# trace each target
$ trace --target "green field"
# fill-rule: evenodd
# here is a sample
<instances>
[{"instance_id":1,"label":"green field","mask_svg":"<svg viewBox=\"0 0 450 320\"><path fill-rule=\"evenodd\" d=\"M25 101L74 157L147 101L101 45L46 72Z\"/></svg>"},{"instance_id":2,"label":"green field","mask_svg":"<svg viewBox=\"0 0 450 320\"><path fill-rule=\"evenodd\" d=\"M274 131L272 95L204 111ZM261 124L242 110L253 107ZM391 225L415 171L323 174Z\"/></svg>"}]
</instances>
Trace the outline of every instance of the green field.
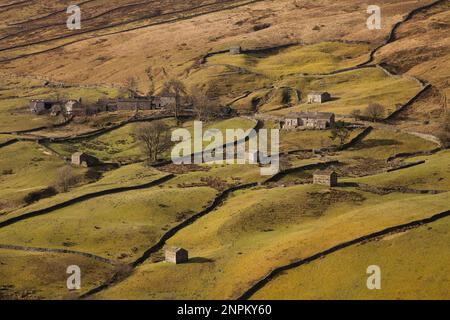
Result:
<instances>
[{"instance_id":1,"label":"green field","mask_svg":"<svg viewBox=\"0 0 450 320\"><path fill-rule=\"evenodd\" d=\"M369 50L369 46L364 44L348 44L336 42L324 42L318 44L302 46L293 46L288 48L268 50L268 52L257 53L245 53L238 55L231 55L227 53L215 55L208 59L208 64L212 65L221 64L237 66L251 71L255 73L261 73L268 77L275 78L288 75L304 73L313 73L317 74L328 73L337 70L352 67L364 61Z\"/></svg>"},{"instance_id":2,"label":"green field","mask_svg":"<svg viewBox=\"0 0 450 320\"><path fill-rule=\"evenodd\" d=\"M146 166L146 157L133 133L141 123L123 123L135 114L128 112L106 112L91 116L77 117L67 125L53 128L63 117L35 116L28 109L29 99L79 99L88 105L100 98L114 98L126 94L118 87L123 75L112 69L105 73L105 64L120 66L118 57L108 56L92 64L100 73L80 77L80 82L114 81L114 86L59 85L28 77L0 76L0 133L0 144L19 136L18 130L46 127L32 134L49 138L79 137L66 142L50 143L46 146L30 141L21 141L0 149L0 223L22 215L22 220L0 228L0 244L52 249L64 249L93 254L111 260L107 263L75 254L47 253L0 249L0 299L51 299L74 298L104 283L119 271L125 278L90 298L99 299L236 299L274 269L311 256L340 244L395 226L426 218L449 210L450 174L450 151L445 150L426 156L405 157L387 161L397 154L436 150L437 144L408 133L387 122L372 124L376 128L359 142L347 148L333 148L340 142L331 139L331 130L280 131L281 170L296 169L270 180L261 174L262 165L215 164ZM358 35L342 35L348 42L330 41L272 49L248 51L234 56L228 53L212 54L239 40L242 46L260 47L280 25L257 31L255 38L239 38L240 28L248 28L254 21L236 21L232 18L222 32L227 32L188 54L190 44L184 43L173 54L167 43L145 57L124 53L136 66L124 65L125 73L136 75L140 93L146 93L152 76L157 94L161 92L161 84L171 78L181 80L189 93L199 89L208 96L208 103L232 107L240 115L229 119L220 118L203 123L203 131L216 128L225 136L227 129L253 129L258 123L246 114L263 113L270 119L259 123L265 129L279 128L276 116L283 118L291 112L308 111L334 112L338 119L356 123L348 115L356 109L363 110L372 102L385 106L385 117L407 102L422 89L411 77L395 76L378 67L350 69L364 62L375 43L363 42ZM272 280L251 298L260 299L450 299L449 255L448 250L450 217L423 226L343 249L311 263L284 272ZM26 196L56 184L58 172L74 152L85 152L110 165L91 168L72 167L78 181L67 191L26 203ZM131 272L131 265L162 238L167 246L183 247L189 251L189 262L177 265L164 262L164 248L155 253ZM333 188L312 184L313 174L321 163L339 161L328 167L339 173L339 185ZM26 214L97 192L124 187L135 189L88 199L33 217ZM66 289L67 265L80 265L83 273L82 291L70 292ZM308 32L319 35L327 28L313 25L310 31L267 42L266 46L311 41ZM366 287L368 265L380 265L382 272L382 291L369 291ZM328 91L333 100L322 104L306 104L307 94L313 91ZM47 48L47 43L4 51L7 57ZM116 128L88 139L79 136L106 127ZM179 127L194 133L192 118L180 123ZM113 47L112 35L99 42L99 48ZM422 160L422 164L392 172L387 170ZM202 147L216 147L227 141L202 141ZM175 118L162 120L172 131L178 128ZM250 186L218 198L228 188L246 185ZM355 125L346 143L362 132L361 126ZM145 185L171 174L171 179L150 187ZM160 160L170 160L170 149L160 154ZM209 16L199 17L197 23L211 23ZM66 72L69 62L57 66L58 72ZM149 19L135 21L127 26L139 26ZM141 73L151 64L154 75ZM85 69L86 59L73 64ZM199 213L205 214L193 222L188 220ZM154 63L160 58L166 61L164 67ZM56 61L65 49L54 51ZM64 44L67 39L59 39L51 45ZM175 234L166 232L181 225ZM141 31L135 30L131 34L137 38ZM141 113L158 114L159 109ZM262 3L253 4L264 8L270 4ZM139 39L151 43L147 35ZM193 153L193 142L186 141ZM213 203L218 206L204 212ZM301 168L311 164L315 169ZM97 55L89 49L87 55Z\"/></svg>"},{"instance_id":3,"label":"green field","mask_svg":"<svg viewBox=\"0 0 450 320\"><path fill-rule=\"evenodd\" d=\"M169 241L169 245L176 245L189 249L192 258L191 263L183 265L172 265L165 263L147 263L142 266L127 280L100 294L99 298L118 298L125 295L130 298L143 299L223 299L236 298L255 281L273 268L320 251L338 243L393 225L402 223L448 209L446 201L448 195L426 196L414 196L403 194L392 194L384 196L378 196L349 189L341 189L331 192L316 186L296 186L288 188L263 189L239 192L222 207L190 226L184 229Z\"/></svg>"},{"instance_id":4,"label":"green field","mask_svg":"<svg viewBox=\"0 0 450 320\"><path fill-rule=\"evenodd\" d=\"M388 130L375 129L360 142L351 148L339 154L338 158L345 159L357 158L357 157L377 159L387 160L390 157L402 153L410 153L420 151L430 151L436 149L438 146L434 143L412 135L405 133Z\"/></svg>"},{"instance_id":5,"label":"green field","mask_svg":"<svg viewBox=\"0 0 450 320\"><path fill-rule=\"evenodd\" d=\"M296 46L259 53L252 52L233 55L226 53L213 55L207 59L206 66L190 76L189 80L198 85L214 89L221 97L228 96L229 102L236 98L242 97L231 105L241 110L257 110L261 112L271 112L278 115L283 115L289 112L306 110L334 112L341 115L349 115L353 109L364 109L369 103L376 102L386 106L386 116L396 110L397 106L404 104L420 90L418 83L411 79L388 75L383 70L376 68L367 68L334 74L326 75L331 72L356 66L367 59L368 46L364 44L348 44L336 42L325 42L317 44L302 46ZM306 95L312 91L327 91L331 93L333 100L323 104L306 104ZM270 79L272 86L268 85L266 79ZM206 83L204 79L212 79ZM250 92L245 96L241 96L246 92ZM297 98L298 92L301 101ZM222 80L216 82L218 78ZM236 75L240 77L235 79Z\"/></svg>"},{"instance_id":6,"label":"green field","mask_svg":"<svg viewBox=\"0 0 450 320\"><path fill-rule=\"evenodd\" d=\"M151 182L166 175L167 174L145 166L141 163L119 167L121 168L115 170L103 173L101 178L97 181L73 187L69 192L64 193L60 193L50 198L46 198L22 208L15 210L4 216L0 217L0 221L8 219L12 217L20 215L24 213L45 208L87 194L100 191L123 187L137 186Z\"/></svg>"},{"instance_id":7,"label":"green field","mask_svg":"<svg viewBox=\"0 0 450 320\"><path fill-rule=\"evenodd\" d=\"M346 72L330 76L307 77L289 77L279 83L279 85L287 86L297 88L302 94L304 102L306 101L306 93L313 91L328 91L332 96L334 100L321 104L308 104L304 103L299 105L294 107L275 112L275 114L285 114L289 112L295 112L308 110L312 111L331 112L341 115L349 115L353 109L358 109L363 110L370 103L374 102L382 104L386 109L386 116L396 110L396 106L404 104L416 94L420 91L420 86L414 81L406 78L389 76L384 72L377 68L370 68Z\"/></svg>"},{"instance_id":8,"label":"green field","mask_svg":"<svg viewBox=\"0 0 450 320\"><path fill-rule=\"evenodd\" d=\"M99 98L112 97L117 97L119 93L118 89L103 87L84 88L82 87L49 87L45 86L44 81L24 78L19 78L7 76L2 76L0 79L0 86L3 88L0 91L0 132L7 132L25 130L45 126L49 126L63 121L62 117L53 117L46 115L35 115L31 113L28 107L29 101L33 99L46 99L55 100L59 97L61 99L78 99L82 97L84 103L95 103Z\"/></svg>"},{"instance_id":9,"label":"green field","mask_svg":"<svg viewBox=\"0 0 450 320\"><path fill-rule=\"evenodd\" d=\"M73 299L77 293L68 291L66 283L68 276L66 272L68 266L75 265L79 266L82 271L82 290L88 290L97 286L106 280L111 273L115 272L117 267L112 265L71 254L41 253L35 253L0 249L0 300L7 299L19 300L26 299Z\"/></svg>"},{"instance_id":10,"label":"green field","mask_svg":"<svg viewBox=\"0 0 450 320\"><path fill-rule=\"evenodd\" d=\"M97 199L88 200L54 212L28 220L0 229L0 243L49 248L62 248L93 253L107 258L128 261L135 259L158 240L165 231L201 210L215 197L217 191L206 187L181 189L173 188L156 188L145 190L131 191L117 195L103 196L101 200Z\"/></svg>"},{"instance_id":11,"label":"green field","mask_svg":"<svg viewBox=\"0 0 450 320\"><path fill-rule=\"evenodd\" d=\"M1 148L0 167L0 184L3 186L0 190L0 213L8 211L22 205L24 196L33 191L44 189L54 184L56 177L57 168L64 166L64 161L52 155L42 148L37 144L33 142L20 142ZM85 173L86 169L74 169L77 174L82 175Z\"/></svg>"},{"instance_id":12,"label":"green field","mask_svg":"<svg viewBox=\"0 0 450 320\"><path fill-rule=\"evenodd\" d=\"M103 161L122 162L143 161L144 157L138 141L137 142L132 133L139 124L137 123L131 123L96 137L84 140L80 142L60 143L51 143L50 147L59 153L65 156L70 156L73 152L82 151L94 155ZM226 129L234 129L241 128L245 130L255 127L254 121L241 118L233 118L226 120L218 121L208 124L203 127L204 132L209 129L218 129L225 135ZM193 123L190 121L183 124L183 128L188 129L193 137ZM174 130L176 128L174 119L163 121ZM171 155L167 151L161 158L167 158ZM206 142L202 145L206 147L209 143Z\"/></svg>"},{"instance_id":13,"label":"green field","mask_svg":"<svg viewBox=\"0 0 450 320\"><path fill-rule=\"evenodd\" d=\"M417 157L408 159L408 162L412 162L425 160L426 162L417 166L389 173L384 173L373 176L348 180L353 182L365 183L382 187L404 186L412 189L425 190L450 190L450 152L446 150L434 155Z\"/></svg>"},{"instance_id":14,"label":"green field","mask_svg":"<svg viewBox=\"0 0 450 320\"><path fill-rule=\"evenodd\" d=\"M300 299L304 300L317 299L331 300L336 299L358 299L380 300L390 299L394 300L417 299L450 299L450 277L447 269L450 264L450 254L448 247L450 240L450 219L446 218L416 229L386 237L377 241L347 248L321 259L285 272L270 282L251 298L256 299ZM381 290L369 290L366 285L367 278L366 269L372 265L378 265L381 269Z\"/></svg>"}]
</instances>

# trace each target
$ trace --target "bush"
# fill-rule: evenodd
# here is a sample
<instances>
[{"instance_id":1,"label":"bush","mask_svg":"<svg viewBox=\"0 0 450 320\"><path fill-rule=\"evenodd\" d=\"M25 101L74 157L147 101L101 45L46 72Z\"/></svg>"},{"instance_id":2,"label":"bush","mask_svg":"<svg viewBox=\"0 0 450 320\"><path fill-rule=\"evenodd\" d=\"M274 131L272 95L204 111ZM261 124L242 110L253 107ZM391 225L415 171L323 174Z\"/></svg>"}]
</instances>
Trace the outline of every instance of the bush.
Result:
<instances>
[{"instance_id":1,"label":"bush","mask_svg":"<svg viewBox=\"0 0 450 320\"><path fill-rule=\"evenodd\" d=\"M365 110L365 115L370 118L372 122L375 122L384 116L385 112L385 107L380 104L376 103L370 103Z\"/></svg>"},{"instance_id":2,"label":"bush","mask_svg":"<svg viewBox=\"0 0 450 320\"><path fill-rule=\"evenodd\" d=\"M36 202L42 199L54 196L58 193L56 189L53 187L49 187L44 189L37 191L32 192L25 196L23 200L28 205L32 203Z\"/></svg>"},{"instance_id":3,"label":"bush","mask_svg":"<svg viewBox=\"0 0 450 320\"><path fill-rule=\"evenodd\" d=\"M13 169L5 169L2 171L2 175L12 175L14 173Z\"/></svg>"}]
</instances>

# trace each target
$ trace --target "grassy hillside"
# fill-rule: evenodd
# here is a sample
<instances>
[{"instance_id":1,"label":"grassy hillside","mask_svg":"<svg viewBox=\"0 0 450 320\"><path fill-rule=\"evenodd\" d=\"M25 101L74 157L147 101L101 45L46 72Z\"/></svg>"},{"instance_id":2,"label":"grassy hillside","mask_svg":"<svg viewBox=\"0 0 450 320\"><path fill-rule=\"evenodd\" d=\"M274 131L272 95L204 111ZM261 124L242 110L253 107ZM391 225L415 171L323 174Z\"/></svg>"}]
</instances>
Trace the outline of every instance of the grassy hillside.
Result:
<instances>
[{"instance_id":1,"label":"grassy hillside","mask_svg":"<svg viewBox=\"0 0 450 320\"><path fill-rule=\"evenodd\" d=\"M99 180L89 183L73 186L67 193L60 193L52 197L43 199L19 209L13 211L0 217L0 221L5 220L24 213L49 207L53 205L58 204L71 199L95 192L117 188L124 187L136 186L152 182L166 175L167 174L145 166L141 163L139 163L120 167L120 168L112 171L101 173Z\"/></svg>"},{"instance_id":2,"label":"grassy hillside","mask_svg":"<svg viewBox=\"0 0 450 320\"><path fill-rule=\"evenodd\" d=\"M311 73L328 73L337 70L355 66L365 61L369 48L368 44L348 44L336 42L324 42L319 44L304 46L294 46L283 49L276 49L264 51L260 53L256 52L245 53L240 55L231 55L227 53L213 56L207 60L208 64L213 65L217 64L234 65L248 70L255 73L261 73L271 78L276 79L290 74Z\"/></svg>"},{"instance_id":3,"label":"grassy hillside","mask_svg":"<svg viewBox=\"0 0 450 320\"><path fill-rule=\"evenodd\" d=\"M83 140L78 142L51 143L50 147L59 153L64 156L69 156L75 152L82 151L94 155L103 161L122 162L127 162L145 160L139 143L135 138L133 134L135 129L140 124L136 123L131 123L96 137ZM252 128L256 125L254 121L241 118L234 118L225 120L218 120L203 126L203 131L210 129L215 129L219 130L223 133L225 138L226 129L236 129L240 128L244 130ZM193 137L193 121L188 121L183 123L182 127L188 129ZM163 121L174 130L176 126L175 120L169 119ZM167 158L171 155L167 153L162 156ZM204 144L205 148L209 143L205 142Z\"/></svg>"},{"instance_id":4,"label":"grassy hillside","mask_svg":"<svg viewBox=\"0 0 450 320\"><path fill-rule=\"evenodd\" d=\"M435 134L441 129L448 83L448 0L408 16L411 11L435 0L413 1L379 0L383 15L382 30L368 30L366 0L276 0L216 0L180 1L92 0L82 2L82 29L69 31L65 26L67 1L52 2L37 0L0 7L0 144L16 138L40 138L46 145L24 140L0 148L0 223L15 217L20 220L0 228L0 299L74 298L102 284L119 272L124 279L90 297L98 299L236 299L272 270L374 232L449 211L450 173L450 154L447 150L416 156L437 149L437 144L413 134L417 130ZM355 125L347 141L357 136L366 125L375 127L365 138L348 148L310 151L337 145L338 141L330 138L332 130L280 131L281 170L292 169L272 178L261 175L261 165L164 165L152 168L143 165L144 155L133 133L140 123L122 123L135 115L131 112L106 112L91 116L79 116L62 126L63 117L35 116L26 107L30 99L79 99L89 105L101 98L125 96L130 76L135 78L137 92L145 96L152 87L159 94L165 82L172 79L183 81L189 95L196 86L222 107L230 106L239 113L237 117L204 122L203 130L251 129L257 126L251 115L264 112L258 128L279 128L275 118L299 111L327 111ZM431 224L344 249L315 262L279 275L252 298L265 299L362 299L449 298L448 218ZM128 164L73 169L79 180L66 191L28 202L30 193L55 185L58 169L67 164L63 160L79 150L109 162ZM416 78L432 84L415 103L402 109L394 119L373 124L347 116L353 111L365 109L370 102L383 104L387 118L425 87ZM175 265L164 262L164 249L155 252L135 269L130 266L163 237L165 246L179 246L189 250L189 263ZM313 172L320 167L329 167L339 174L339 185L332 188L312 184ZM69 293L65 288L66 267L73 263L83 269L83 290ZM365 289L366 267L373 264L381 265L383 290L374 293ZM311 91L329 91L334 99L322 104L306 104L306 96ZM79 251L74 253L42 253L5 249L5 245ZM87 138L79 135L110 127L108 132ZM80 197L113 189L117 192L84 199ZM179 124L193 134L193 118ZM178 128L174 118L163 120L172 130ZM398 171L388 171L419 161L426 162ZM229 48L240 45L243 53L230 55ZM170 179L151 186L146 185L170 174ZM139 115L168 114L155 109ZM74 199L78 201L55 209L51 207ZM50 139L68 137L78 137L61 143ZM43 209L47 212L31 217L28 213ZM222 193L235 186L244 186L238 191ZM41 128L25 134L16 131ZM170 159L168 150L160 159ZM126 192L116 188L133 187ZM80 253L95 255L87 258Z\"/></svg>"},{"instance_id":5,"label":"grassy hillside","mask_svg":"<svg viewBox=\"0 0 450 320\"><path fill-rule=\"evenodd\" d=\"M367 4L363 1L347 1L338 3L328 0L323 0L312 3L306 0L293 1L285 0L275 2L265 1L244 1L234 0L222 1L206 0L193 3L182 1L144 3L137 6L127 6L132 0L107 2L98 0L81 6L86 19L81 31L70 32L60 21L65 21L64 3L47 7L43 1L35 1L31 7L21 6L4 14L4 22L23 21L21 25L5 27L0 31L7 37L0 41L3 49L0 60L17 59L2 64L15 72L30 72L76 83L123 83L129 76L137 76L143 92L148 86L145 67L153 66L158 82L163 81L165 73L171 76L181 75L205 53L225 49L237 43L247 48L266 47L298 42L313 43L336 40L359 41L370 41L374 47L385 39L393 24L401 19L403 15L415 8L431 1L401 3L389 0L383 0L385 28L375 33L365 27ZM33 17L45 16L58 10L62 11L49 17L32 21ZM268 28L258 29L265 24L269 24ZM36 43L27 47L22 45Z\"/></svg>"},{"instance_id":6,"label":"grassy hillside","mask_svg":"<svg viewBox=\"0 0 450 320\"><path fill-rule=\"evenodd\" d=\"M115 195L102 197L101 201L93 199L53 212L49 214L20 222L0 230L0 243L52 248L63 248L94 253L107 258L129 261L135 259L158 240L164 232L181 221L201 210L216 194L215 190L204 187L202 188L172 189L153 189L141 191L130 191L119 196Z\"/></svg>"},{"instance_id":7,"label":"grassy hillside","mask_svg":"<svg viewBox=\"0 0 450 320\"><path fill-rule=\"evenodd\" d=\"M450 260L450 256L447 249L450 238L449 228L450 222L447 218L416 229L386 237L382 239L357 246L351 247L330 255L325 258L288 271L276 278L255 294L252 298L257 299L374 299L438 299L450 299L450 280L447 270ZM369 265L378 265L381 269L381 290L368 290L366 284L368 276L366 272Z\"/></svg>"},{"instance_id":8,"label":"grassy hillside","mask_svg":"<svg viewBox=\"0 0 450 320\"><path fill-rule=\"evenodd\" d=\"M4 212L21 205L24 196L31 192L46 188L54 184L56 177L56 173L57 169L64 166L64 161L53 156L34 142L20 142L1 148L0 167L0 182L2 185L0 192L1 205L0 212ZM83 169L74 169L77 174L81 175L87 170Z\"/></svg>"},{"instance_id":9,"label":"grassy hillside","mask_svg":"<svg viewBox=\"0 0 450 320\"><path fill-rule=\"evenodd\" d=\"M117 267L112 265L101 262L97 262L91 259L75 255L48 253L36 253L6 250L0 250L0 289L0 300L7 299L19 300L26 299L73 299L75 296L73 292L68 291L66 283L68 275L66 272L68 266L73 265L78 265L82 271L82 286L83 290L88 290L98 285L104 281L110 273L115 271Z\"/></svg>"},{"instance_id":10,"label":"grassy hillside","mask_svg":"<svg viewBox=\"0 0 450 320\"><path fill-rule=\"evenodd\" d=\"M108 97L112 98L119 95L119 90L105 86L92 87L64 86L48 83L44 80L31 77L24 77L12 76L8 74L3 74L0 77L0 85L2 89L0 91L0 132L6 132L17 131L49 126L63 122L62 116L53 117L46 115L36 115L31 113L28 106L31 99L46 99L50 100L65 99L77 99L82 98L84 103L94 103L100 98Z\"/></svg>"},{"instance_id":11,"label":"grassy hillside","mask_svg":"<svg viewBox=\"0 0 450 320\"><path fill-rule=\"evenodd\" d=\"M181 246L189 249L192 259L191 263L177 266L164 263L146 263L125 281L99 295L102 298L116 298L126 295L131 298L145 299L222 298L236 298L253 282L273 268L298 258L307 256L341 242L382 228L439 212L447 207L445 200L448 195L428 196L410 196L402 194L393 194L386 196L379 196L342 189L330 192L315 186L295 186L297 187L240 192L221 208L183 230L170 240L168 244ZM373 223L367 224L368 219Z\"/></svg>"}]
</instances>

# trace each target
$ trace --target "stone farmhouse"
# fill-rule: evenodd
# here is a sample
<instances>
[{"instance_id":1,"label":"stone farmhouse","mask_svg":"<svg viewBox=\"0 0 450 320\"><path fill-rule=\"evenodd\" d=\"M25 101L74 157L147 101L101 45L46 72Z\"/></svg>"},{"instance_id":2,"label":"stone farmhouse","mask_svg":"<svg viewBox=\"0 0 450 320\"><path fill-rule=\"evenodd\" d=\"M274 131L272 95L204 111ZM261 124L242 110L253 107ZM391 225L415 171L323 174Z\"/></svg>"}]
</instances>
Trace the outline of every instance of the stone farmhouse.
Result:
<instances>
[{"instance_id":1,"label":"stone farmhouse","mask_svg":"<svg viewBox=\"0 0 450 320\"><path fill-rule=\"evenodd\" d=\"M100 160L95 157L82 152L77 152L71 155L71 162L73 165L87 167L91 167L100 164Z\"/></svg>"},{"instance_id":2,"label":"stone farmhouse","mask_svg":"<svg viewBox=\"0 0 450 320\"><path fill-rule=\"evenodd\" d=\"M127 111L146 110L150 110L163 109L175 103L175 98L171 97L167 97L153 96L153 97L138 99L111 99L99 100L97 104L100 110L105 111Z\"/></svg>"},{"instance_id":3,"label":"stone farmhouse","mask_svg":"<svg viewBox=\"0 0 450 320\"><path fill-rule=\"evenodd\" d=\"M311 129L322 130L330 128L334 126L335 122L335 113L307 112L298 112L289 114L284 120L283 129Z\"/></svg>"},{"instance_id":4,"label":"stone farmhouse","mask_svg":"<svg viewBox=\"0 0 450 320\"><path fill-rule=\"evenodd\" d=\"M168 262L176 264L184 263L188 262L188 251L182 248L174 247L170 247L165 250L165 261Z\"/></svg>"},{"instance_id":5,"label":"stone farmhouse","mask_svg":"<svg viewBox=\"0 0 450 320\"><path fill-rule=\"evenodd\" d=\"M313 183L317 185L324 185L330 187L336 187L338 184L338 176L336 172L331 170L324 170L320 171L316 171L313 176Z\"/></svg>"},{"instance_id":6,"label":"stone farmhouse","mask_svg":"<svg viewBox=\"0 0 450 320\"><path fill-rule=\"evenodd\" d=\"M40 115L51 113L53 107L62 103L57 101L51 100L31 100L29 104L30 111L35 114Z\"/></svg>"},{"instance_id":7,"label":"stone farmhouse","mask_svg":"<svg viewBox=\"0 0 450 320\"><path fill-rule=\"evenodd\" d=\"M84 114L85 112L85 110L81 103L81 99L77 100L70 100L65 103L65 109L68 115L71 116L79 116Z\"/></svg>"},{"instance_id":8,"label":"stone farmhouse","mask_svg":"<svg viewBox=\"0 0 450 320\"><path fill-rule=\"evenodd\" d=\"M308 94L307 100L309 104L318 103L323 103L331 100L331 95L327 92L312 92Z\"/></svg>"},{"instance_id":9,"label":"stone farmhouse","mask_svg":"<svg viewBox=\"0 0 450 320\"><path fill-rule=\"evenodd\" d=\"M64 109L69 116L79 116L93 114L100 112L130 111L145 110L154 110L163 109L175 104L175 97L153 96L148 98L134 99L99 99L96 104L87 106L82 104L81 98L78 100L58 101L50 100L31 100L29 103L30 112L40 115L47 114L57 115Z\"/></svg>"}]
</instances>

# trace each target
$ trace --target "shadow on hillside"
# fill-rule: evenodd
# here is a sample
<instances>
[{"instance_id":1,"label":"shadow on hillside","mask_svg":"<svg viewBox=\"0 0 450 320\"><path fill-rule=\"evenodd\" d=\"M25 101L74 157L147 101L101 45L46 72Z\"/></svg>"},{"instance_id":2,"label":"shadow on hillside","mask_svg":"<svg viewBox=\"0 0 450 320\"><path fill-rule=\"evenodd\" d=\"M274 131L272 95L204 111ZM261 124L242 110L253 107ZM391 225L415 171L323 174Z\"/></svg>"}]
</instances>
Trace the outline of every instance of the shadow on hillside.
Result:
<instances>
[{"instance_id":1,"label":"shadow on hillside","mask_svg":"<svg viewBox=\"0 0 450 320\"><path fill-rule=\"evenodd\" d=\"M347 188L351 188L360 186L357 184L359 183L352 182L339 182L338 185L338 187Z\"/></svg>"},{"instance_id":2,"label":"shadow on hillside","mask_svg":"<svg viewBox=\"0 0 450 320\"><path fill-rule=\"evenodd\" d=\"M190 258L188 262L188 263L193 264L197 264L210 263L214 262L214 260L206 258L200 257L193 257L195 258Z\"/></svg>"},{"instance_id":3,"label":"shadow on hillside","mask_svg":"<svg viewBox=\"0 0 450 320\"><path fill-rule=\"evenodd\" d=\"M385 146L402 145L399 141L391 139L368 139L360 142L356 145L351 148L353 150L358 150L372 148L381 146Z\"/></svg>"}]
</instances>

